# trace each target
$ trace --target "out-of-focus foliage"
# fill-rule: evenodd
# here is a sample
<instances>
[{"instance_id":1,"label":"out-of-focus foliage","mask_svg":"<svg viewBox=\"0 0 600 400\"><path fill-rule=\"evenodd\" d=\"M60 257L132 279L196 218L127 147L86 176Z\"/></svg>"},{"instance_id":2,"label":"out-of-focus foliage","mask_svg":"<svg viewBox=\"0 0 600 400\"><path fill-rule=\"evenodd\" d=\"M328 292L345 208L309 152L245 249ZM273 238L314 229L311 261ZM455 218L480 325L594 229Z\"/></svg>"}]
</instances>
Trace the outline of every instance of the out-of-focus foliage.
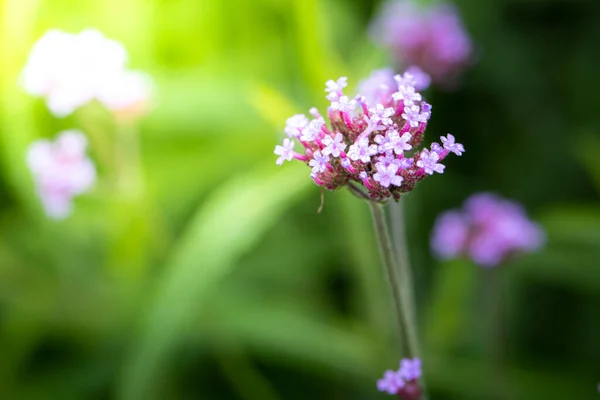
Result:
<instances>
[{"instance_id":1,"label":"out-of-focus foliage","mask_svg":"<svg viewBox=\"0 0 600 400\"><path fill-rule=\"evenodd\" d=\"M387 398L375 392L375 381L384 369L395 367L399 357L393 337L393 316L374 245L367 207L346 193L326 193L323 214L317 214L321 196L301 166L275 167L273 151L287 116L324 104L323 81L346 74L354 84L388 58L366 38L367 24L378 5L369 1L315 0L198 1L120 0L2 0L0 18L0 399L362 399ZM596 106L600 3L593 0L456 1L477 46L478 61L455 93L428 92L434 110L428 135L455 133L468 150L462 158L453 159L445 174L422 184L405 201L420 320L425 374L433 399L594 399L600 375L600 144ZM91 25L128 47L132 67L150 72L157 84L156 108L139 125L143 183L139 192L118 188L111 152L122 133L104 110L93 104L64 119L53 119L40 99L33 99L18 88L18 74L32 43L51 27L76 32ZM549 234L545 251L517 260L499 271L482 271L466 263L439 264L429 256L428 237L435 216L478 190L491 190L524 203ZM49 221L42 213L23 156L30 141L77 126L89 134L100 179L94 191L77 199L75 213L64 222Z\"/></svg>"}]
</instances>

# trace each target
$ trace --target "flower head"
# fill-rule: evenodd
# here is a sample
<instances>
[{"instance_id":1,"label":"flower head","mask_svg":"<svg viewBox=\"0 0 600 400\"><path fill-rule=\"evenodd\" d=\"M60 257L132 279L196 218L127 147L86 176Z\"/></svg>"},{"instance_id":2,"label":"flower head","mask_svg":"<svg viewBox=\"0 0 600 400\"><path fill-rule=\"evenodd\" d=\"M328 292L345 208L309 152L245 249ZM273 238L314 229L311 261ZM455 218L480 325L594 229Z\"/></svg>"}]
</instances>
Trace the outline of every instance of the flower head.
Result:
<instances>
[{"instance_id":1,"label":"flower head","mask_svg":"<svg viewBox=\"0 0 600 400\"><path fill-rule=\"evenodd\" d=\"M390 49L397 60L405 66L415 66L430 76L432 81L443 86L452 86L462 71L471 63L473 50L471 41L454 6L442 3L426 7L422 6L413 0L391 0L386 3L372 25L372 35L375 41ZM416 78L418 73L409 70ZM425 89L419 83L416 88ZM423 85L427 84L427 79L423 79Z\"/></svg>"},{"instance_id":2,"label":"flower head","mask_svg":"<svg viewBox=\"0 0 600 400\"><path fill-rule=\"evenodd\" d=\"M87 141L84 135L79 131L71 130L61 132L54 142L42 139L32 143L27 150L27 163L32 174L40 197L47 215L54 218L64 218L70 213L72 206L72 198L86 191L92 187L96 177L95 167L86 154Z\"/></svg>"},{"instance_id":3,"label":"flower head","mask_svg":"<svg viewBox=\"0 0 600 400\"><path fill-rule=\"evenodd\" d=\"M277 146L275 153L279 156L277 163L294 158L307 164L311 169L311 176L317 185L334 191L352 181L362 185L368 197L376 201L384 201L390 198L397 200L404 194L413 190L416 184L430 174L443 172L444 166L440 163L451 150L460 150L454 142L449 142L451 135L446 138L450 151L438 146L440 151L419 150L431 112L431 106L425 102L413 86L407 87L415 82L409 73L399 77L402 86L394 82L393 75L389 76L394 89L377 91L378 102L369 108L366 96L359 94L352 100L340 91L348 84L345 78L335 81L328 81L326 92L341 94L333 100L325 118L314 108L309 112L315 119L310 121L302 115L295 115L287 120L285 131L289 137L283 146ZM298 140L305 149L305 154L293 153L293 140Z\"/></svg>"},{"instance_id":4,"label":"flower head","mask_svg":"<svg viewBox=\"0 0 600 400\"><path fill-rule=\"evenodd\" d=\"M392 395L398 396L402 399L409 400L416 400L420 398L421 388L418 381L421 376L421 362L419 358L410 359L406 358L401 360L400 366L399 370L394 371L390 370L385 371L383 377L377 381L377 387L379 391Z\"/></svg>"},{"instance_id":5,"label":"flower head","mask_svg":"<svg viewBox=\"0 0 600 400\"><path fill-rule=\"evenodd\" d=\"M434 227L431 243L433 251L439 257L445 259L455 258L461 255L466 256L482 267L492 267L504 262L517 253L536 251L544 243L544 234L540 227L528 219L522 207L516 203L488 193L480 193L472 196L466 201L463 210L446 212L438 218Z\"/></svg>"},{"instance_id":6,"label":"flower head","mask_svg":"<svg viewBox=\"0 0 600 400\"><path fill-rule=\"evenodd\" d=\"M405 381L411 381L418 380L421 376L422 372L421 371L421 361L419 358L415 358L411 359L406 358L401 360L399 373Z\"/></svg>"},{"instance_id":7,"label":"flower head","mask_svg":"<svg viewBox=\"0 0 600 400\"><path fill-rule=\"evenodd\" d=\"M396 395L401 388L406 384L400 375L397 371L386 370L382 379L378 380L377 385L378 391L385 392L391 395Z\"/></svg>"}]
</instances>

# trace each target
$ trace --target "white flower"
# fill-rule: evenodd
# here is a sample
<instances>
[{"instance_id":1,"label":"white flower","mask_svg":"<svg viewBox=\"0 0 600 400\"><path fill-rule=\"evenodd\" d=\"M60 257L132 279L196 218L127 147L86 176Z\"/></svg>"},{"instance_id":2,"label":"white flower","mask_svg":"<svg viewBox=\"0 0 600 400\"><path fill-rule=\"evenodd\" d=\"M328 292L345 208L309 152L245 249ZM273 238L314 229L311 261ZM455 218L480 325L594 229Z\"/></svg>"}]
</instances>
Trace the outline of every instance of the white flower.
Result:
<instances>
[{"instance_id":1,"label":"white flower","mask_svg":"<svg viewBox=\"0 0 600 400\"><path fill-rule=\"evenodd\" d=\"M276 165L281 165L286 161L290 161L294 158L294 153L293 149L295 144L296 143L288 138L285 138L283 142L283 146L279 145L275 146L274 154L280 156L276 161Z\"/></svg>"},{"instance_id":2,"label":"white flower","mask_svg":"<svg viewBox=\"0 0 600 400\"><path fill-rule=\"evenodd\" d=\"M373 144L369 146L369 141L368 137L363 137L357 141L357 142L350 146L347 156L354 161L360 161L364 163L368 163L373 155L376 155L378 152L377 145Z\"/></svg>"},{"instance_id":3,"label":"white flower","mask_svg":"<svg viewBox=\"0 0 600 400\"><path fill-rule=\"evenodd\" d=\"M342 94L344 89L347 85L347 77L340 77L337 81L329 80L326 83L326 87L325 91L329 94L325 97L331 101L336 101Z\"/></svg>"},{"instance_id":4,"label":"white flower","mask_svg":"<svg viewBox=\"0 0 600 400\"><path fill-rule=\"evenodd\" d=\"M324 118L319 118L311 121L305 129L303 129L301 134L300 139L305 142L311 142L318 138L321 134L323 125L325 124Z\"/></svg>"},{"instance_id":5,"label":"white flower","mask_svg":"<svg viewBox=\"0 0 600 400\"><path fill-rule=\"evenodd\" d=\"M369 111L371 115L370 118L373 122L373 123L377 124L380 122L385 126L390 126L393 122L391 118L395 113L395 111L392 107L386 108L381 104L377 104L375 108L370 108Z\"/></svg>"},{"instance_id":6,"label":"white flower","mask_svg":"<svg viewBox=\"0 0 600 400\"><path fill-rule=\"evenodd\" d=\"M109 109L117 112L134 115L143 113L149 102L154 88L153 83L149 75L139 71L122 71L111 77L107 77L105 83L98 89L97 98Z\"/></svg>"},{"instance_id":7,"label":"white flower","mask_svg":"<svg viewBox=\"0 0 600 400\"><path fill-rule=\"evenodd\" d=\"M308 118L303 114L296 114L286 120L286 127L284 131L287 136L291 138L294 137L298 137L301 133L302 129L304 129L309 123Z\"/></svg>"},{"instance_id":8,"label":"white flower","mask_svg":"<svg viewBox=\"0 0 600 400\"><path fill-rule=\"evenodd\" d=\"M331 103L331 108L335 110L337 110L341 112L349 112L355 109L356 107L356 102L355 100L351 100L346 96L342 96L337 99Z\"/></svg>"},{"instance_id":9,"label":"white flower","mask_svg":"<svg viewBox=\"0 0 600 400\"><path fill-rule=\"evenodd\" d=\"M312 168L312 174L316 174L320 173L325 172L329 164L329 159L330 159L329 155L324 155L319 151L313 152L313 159L310 160L309 164Z\"/></svg>"},{"instance_id":10,"label":"white flower","mask_svg":"<svg viewBox=\"0 0 600 400\"><path fill-rule=\"evenodd\" d=\"M100 88L106 84L108 77L116 76L124 69L128 54L120 43L106 38L97 30L87 29L78 34L71 34L56 30L48 31L33 47L21 75L22 86L31 94L46 97L48 107L56 116L66 116L72 112L78 107L88 102L97 96Z\"/></svg>"},{"instance_id":11,"label":"white flower","mask_svg":"<svg viewBox=\"0 0 600 400\"><path fill-rule=\"evenodd\" d=\"M321 151L325 155L331 155L334 157L339 157L341 152L345 150L347 146L343 141L343 135L338 132L335 137L327 136L323 138L322 142L326 147Z\"/></svg>"}]
</instances>

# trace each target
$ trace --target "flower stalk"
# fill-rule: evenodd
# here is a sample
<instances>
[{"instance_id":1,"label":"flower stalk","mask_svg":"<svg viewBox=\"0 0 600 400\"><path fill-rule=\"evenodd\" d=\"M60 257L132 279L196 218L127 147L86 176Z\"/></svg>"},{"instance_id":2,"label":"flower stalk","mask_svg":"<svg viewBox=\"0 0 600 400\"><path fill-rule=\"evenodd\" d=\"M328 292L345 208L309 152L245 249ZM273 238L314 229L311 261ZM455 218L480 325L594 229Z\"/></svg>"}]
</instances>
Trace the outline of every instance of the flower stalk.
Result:
<instances>
[{"instance_id":1,"label":"flower stalk","mask_svg":"<svg viewBox=\"0 0 600 400\"><path fill-rule=\"evenodd\" d=\"M412 291L409 271L407 271L408 265L398 263L387 222L383 205L379 203L370 201L369 203L372 215L376 235L382 259L390 286L398 319L400 338L403 354L407 358L419 357L419 349L416 325L414 314L412 309L414 302L411 298Z\"/></svg>"}]
</instances>

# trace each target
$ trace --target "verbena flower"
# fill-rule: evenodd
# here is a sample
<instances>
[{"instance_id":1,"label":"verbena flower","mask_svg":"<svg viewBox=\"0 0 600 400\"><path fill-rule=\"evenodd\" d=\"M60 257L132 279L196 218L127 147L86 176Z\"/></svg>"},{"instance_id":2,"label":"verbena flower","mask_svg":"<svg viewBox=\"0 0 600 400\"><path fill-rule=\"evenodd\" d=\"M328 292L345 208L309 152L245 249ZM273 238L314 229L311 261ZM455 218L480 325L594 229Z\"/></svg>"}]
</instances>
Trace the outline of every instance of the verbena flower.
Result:
<instances>
[{"instance_id":1,"label":"verbena flower","mask_svg":"<svg viewBox=\"0 0 600 400\"><path fill-rule=\"evenodd\" d=\"M58 30L50 30L35 43L21 74L21 83L25 90L34 95L44 97L51 112L56 116L63 117L94 99L100 100L108 108L118 113L135 112L139 113L146 104L152 90L151 80L143 73L126 70L127 52L119 42L108 39L100 32L94 29L86 29L76 35Z\"/></svg>"},{"instance_id":2,"label":"verbena flower","mask_svg":"<svg viewBox=\"0 0 600 400\"><path fill-rule=\"evenodd\" d=\"M95 181L96 175L95 167L86 154L87 140L81 132L74 130L61 132L54 142L43 139L32 142L27 151L27 163L32 173L38 192L47 215L54 218L64 218L70 214L72 198L90 189Z\"/></svg>"},{"instance_id":3,"label":"verbena flower","mask_svg":"<svg viewBox=\"0 0 600 400\"><path fill-rule=\"evenodd\" d=\"M443 173L445 166L441 163L451 151L460 156L465 148L450 135L441 138L443 145L434 142L430 149L419 150L431 112L431 106L425 102L415 87L417 83L412 74L389 76L389 71L385 70L361 85L369 91L368 97L362 93L352 98L343 93L348 80L344 76L336 81L331 80L326 83L327 97L331 104L324 119L315 109L311 109L312 120L302 114L294 115L287 120L285 131L287 137L282 145L275 148L278 164L295 159L306 163L312 170L311 176L316 184L330 190L335 190L351 182L362 185L372 200L383 201L391 197L397 201L404 194L412 191L416 183L435 173ZM304 154L293 152L295 139L304 149Z\"/></svg>"},{"instance_id":4,"label":"verbena flower","mask_svg":"<svg viewBox=\"0 0 600 400\"><path fill-rule=\"evenodd\" d=\"M399 369L395 371L389 370L386 371L382 379L378 380L377 385L378 390L389 394L397 396L404 400L418 400L421 394L421 389L418 382L422 374L421 367L421 360L417 358L410 359L406 358L401 360Z\"/></svg>"},{"instance_id":5,"label":"verbena flower","mask_svg":"<svg viewBox=\"0 0 600 400\"><path fill-rule=\"evenodd\" d=\"M377 42L389 48L400 65L409 66L414 65L427 73L435 83L445 85L452 85L462 70L471 63L473 51L471 41L463 25L455 7L444 3L440 3L429 6L422 6L410 0L389 0L384 6L372 25L372 35Z\"/></svg>"},{"instance_id":6,"label":"verbena flower","mask_svg":"<svg viewBox=\"0 0 600 400\"><path fill-rule=\"evenodd\" d=\"M534 251L540 248L544 241L544 234L541 228L528 218L523 208L518 204L489 193L480 193L472 196L466 201L463 210L452 210L444 213L438 217L434 227L431 239L431 245L434 252L440 259L449 259L466 256L482 267L492 267L502 263L515 254Z\"/></svg>"}]
</instances>

